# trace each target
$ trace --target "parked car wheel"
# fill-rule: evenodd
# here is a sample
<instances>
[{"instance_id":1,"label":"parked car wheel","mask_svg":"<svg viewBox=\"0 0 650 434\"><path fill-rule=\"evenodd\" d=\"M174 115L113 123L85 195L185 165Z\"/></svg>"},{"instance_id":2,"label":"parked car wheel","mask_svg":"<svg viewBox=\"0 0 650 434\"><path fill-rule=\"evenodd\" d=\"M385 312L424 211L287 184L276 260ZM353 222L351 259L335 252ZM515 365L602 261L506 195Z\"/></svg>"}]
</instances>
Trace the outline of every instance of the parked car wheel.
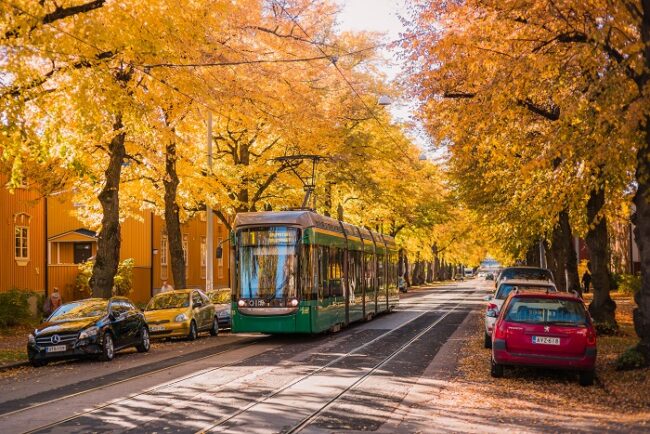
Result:
<instances>
[{"instance_id":1,"label":"parked car wheel","mask_svg":"<svg viewBox=\"0 0 650 434\"><path fill-rule=\"evenodd\" d=\"M499 364L497 364L492 358L491 363L491 376L495 378L499 378L503 377L504 373L504 369L503 365Z\"/></svg>"},{"instance_id":2,"label":"parked car wheel","mask_svg":"<svg viewBox=\"0 0 650 434\"><path fill-rule=\"evenodd\" d=\"M581 371L579 374L579 384L582 386L589 386L593 385L595 376L595 372L592 370L588 370L590 371Z\"/></svg>"},{"instance_id":3,"label":"parked car wheel","mask_svg":"<svg viewBox=\"0 0 650 434\"><path fill-rule=\"evenodd\" d=\"M112 335L110 333L106 333L103 340L102 347L102 353L100 359L104 361L111 361L114 357L114 344Z\"/></svg>"},{"instance_id":4,"label":"parked car wheel","mask_svg":"<svg viewBox=\"0 0 650 434\"><path fill-rule=\"evenodd\" d=\"M142 331L142 337L141 341L136 347L137 351L142 353L144 352L148 352L150 348L150 339L148 330L145 326Z\"/></svg>"},{"instance_id":5,"label":"parked car wheel","mask_svg":"<svg viewBox=\"0 0 650 434\"><path fill-rule=\"evenodd\" d=\"M194 320L192 320L190 324L190 329L189 333L187 337L188 340L193 341L197 339L198 331L197 333L197 328L196 324Z\"/></svg>"},{"instance_id":6,"label":"parked car wheel","mask_svg":"<svg viewBox=\"0 0 650 434\"><path fill-rule=\"evenodd\" d=\"M217 317L214 317L211 329L210 330L210 335L213 336L217 336L219 333L219 328L218 321Z\"/></svg>"},{"instance_id":7,"label":"parked car wheel","mask_svg":"<svg viewBox=\"0 0 650 434\"><path fill-rule=\"evenodd\" d=\"M484 332L484 348L491 349L492 347L492 343L491 336Z\"/></svg>"}]
</instances>

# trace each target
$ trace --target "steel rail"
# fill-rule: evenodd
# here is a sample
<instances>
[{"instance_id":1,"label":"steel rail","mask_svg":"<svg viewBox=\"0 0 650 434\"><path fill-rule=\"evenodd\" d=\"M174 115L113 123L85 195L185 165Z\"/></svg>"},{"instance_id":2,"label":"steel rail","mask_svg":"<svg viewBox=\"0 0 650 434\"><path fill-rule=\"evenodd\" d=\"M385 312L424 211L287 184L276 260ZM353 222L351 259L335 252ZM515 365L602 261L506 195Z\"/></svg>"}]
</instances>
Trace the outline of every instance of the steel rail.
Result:
<instances>
[{"instance_id":1,"label":"steel rail","mask_svg":"<svg viewBox=\"0 0 650 434\"><path fill-rule=\"evenodd\" d=\"M220 419L196 432L196 434L201 434L220 426L256 406L276 396L291 387L303 381L358 352L372 344L399 330L431 311L425 311L401 324L397 327L390 330L378 336L364 344L348 352L302 376L286 384L259 398L233 413ZM442 293L452 292L457 293L463 291L449 290ZM447 316L451 310L438 319L441 320ZM435 308L445 303L443 299ZM458 303L452 310L455 308L462 303ZM473 292L475 290L464 290Z\"/></svg>"},{"instance_id":2,"label":"steel rail","mask_svg":"<svg viewBox=\"0 0 650 434\"><path fill-rule=\"evenodd\" d=\"M147 372L100 386L84 390L29 406L24 408L1 414L0 419L50 404L57 401L76 397L88 393L112 387L116 385L188 364L207 359L260 342L259 338L252 338L236 344L232 347L222 351L195 359L183 361L166 367ZM273 397L292 386L312 376L334 364L354 354L381 339L404 327L429 312L425 311L383 334L320 367L258 399L247 406L233 414L223 418L208 427L197 432L201 433L223 424L253 407ZM60 425L122 402L166 388L195 377L224 368L242 361L238 360L193 374L187 375L179 379L159 385L131 395L101 404L87 410L57 421L26 431L25 434L29 434ZM442 291L433 291L426 296L472 291L470 290L444 290ZM434 308L444 304L451 300L440 300ZM221 388L237 380L235 380L218 387ZM195 395L197 396L211 391L205 391Z\"/></svg>"},{"instance_id":3,"label":"steel rail","mask_svg":"<svg viewBox=\"0 0 650 434\"><path fill-rule=\"evenodd\" d=\"M321 414L344 395L365 381L375 372L393 359L420 338L436 326L456 309L462 302L457 304L434 322L396 350L377 364L367 372L360 377L353 383L345 388L339 393L310 415L303 419L296 425L287 431L282 432L288 434L300 432L312 422L318 418Z\"/></svg>"},{"instance_id":4,"label":"steel rail","mask_svg":"<svg viewBox=\"0 0 650 434\"><path fill-rule=\"evenodd\" d=\"M169 369L174 368L198 361L210 358L245 346L249 344L258 342L260 338L250 338L240 342L233 343L233 347L205 356L195 359L187 360L180 362L161 368L151 371L146 372L99 386L86 389L73 393L41 402L22 408L0 414L0 420L12 415L17 414L60 401L107 388L136 379L152 375Z\"/></svg>"}]
</instances>

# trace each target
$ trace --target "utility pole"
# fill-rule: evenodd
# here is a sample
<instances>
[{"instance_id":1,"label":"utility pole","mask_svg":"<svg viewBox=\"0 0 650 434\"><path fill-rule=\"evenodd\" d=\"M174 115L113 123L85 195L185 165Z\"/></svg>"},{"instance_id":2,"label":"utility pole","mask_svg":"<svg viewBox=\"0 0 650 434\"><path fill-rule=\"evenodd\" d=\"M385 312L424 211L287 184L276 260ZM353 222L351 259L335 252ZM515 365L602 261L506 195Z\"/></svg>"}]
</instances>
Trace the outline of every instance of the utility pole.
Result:
<instances>
[{"instance_id":1,"label":"utility pole","mask_svg":"<svg viewBox=\"0 0 650 434\"><path fill-rule=\"evenodd\" d=\"M214 252L213 237L214 230L213 221L213 216L212 209L206 200L206 219L207 223L206 234L206 278L205 287L206 291L212 290L214 275L213 269L215 250ZM212 114L210 110L208 110L207 137L207 152L208 172L209 176L212 176Z\"/></svg>"}]
</instances>

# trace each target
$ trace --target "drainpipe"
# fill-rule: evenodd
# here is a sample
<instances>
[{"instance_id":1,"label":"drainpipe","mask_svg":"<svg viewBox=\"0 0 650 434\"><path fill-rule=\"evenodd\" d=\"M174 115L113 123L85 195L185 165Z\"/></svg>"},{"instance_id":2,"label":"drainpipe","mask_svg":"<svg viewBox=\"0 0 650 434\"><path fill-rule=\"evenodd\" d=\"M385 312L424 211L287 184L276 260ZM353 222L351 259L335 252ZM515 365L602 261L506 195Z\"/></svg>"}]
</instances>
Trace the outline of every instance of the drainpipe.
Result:
<instances>
[{"instance_id":1,"label":"drainpipe","mask_svg":"<svg viewBox=\"0 0 650 434\"><path fill-rule=\"evenodd\" d=\"M154 256L153 251L154 247L153 243L154 233L154 214L152 211L150 214L150 297L153 297L154 275Z\"/></svg>"},{"instance_id":2,"label":"drainpipe","mask_svg":"<svg viewBox=\"0 0 650 434\"><path fill-rule=\"evenodd\" d=\"M44 279L45 285L44 296L47 297L48 295L49 281L49 277L48 273L49 269L48 256L48 206L47 195L44 198L44 228L45 232L44 236L45 240L44 247Z\"/></svg>"}]
</instances>

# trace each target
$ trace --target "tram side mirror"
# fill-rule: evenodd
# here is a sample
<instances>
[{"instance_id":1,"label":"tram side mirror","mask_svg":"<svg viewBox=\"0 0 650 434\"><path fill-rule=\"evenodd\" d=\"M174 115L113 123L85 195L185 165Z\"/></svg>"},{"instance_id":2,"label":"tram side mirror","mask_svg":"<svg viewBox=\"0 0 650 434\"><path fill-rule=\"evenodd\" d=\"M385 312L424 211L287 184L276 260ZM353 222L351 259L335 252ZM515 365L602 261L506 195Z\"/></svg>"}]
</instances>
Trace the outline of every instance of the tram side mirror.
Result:
<instances>
[{"instance_id":1,"label":"tram side mirror","mask_svg":"<svg viewBox=\"0 0 650 434\"><path fill-rule=\"evenodd\" d=\"M221 259L223 256L223 248L220 246L216 248L216 257L217 259Z\"/></svg>"}]
</instances>

